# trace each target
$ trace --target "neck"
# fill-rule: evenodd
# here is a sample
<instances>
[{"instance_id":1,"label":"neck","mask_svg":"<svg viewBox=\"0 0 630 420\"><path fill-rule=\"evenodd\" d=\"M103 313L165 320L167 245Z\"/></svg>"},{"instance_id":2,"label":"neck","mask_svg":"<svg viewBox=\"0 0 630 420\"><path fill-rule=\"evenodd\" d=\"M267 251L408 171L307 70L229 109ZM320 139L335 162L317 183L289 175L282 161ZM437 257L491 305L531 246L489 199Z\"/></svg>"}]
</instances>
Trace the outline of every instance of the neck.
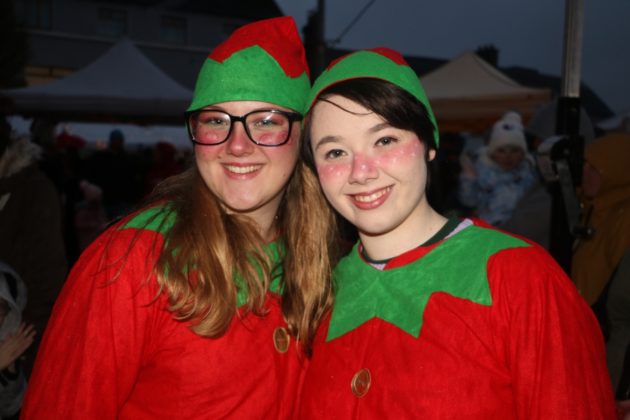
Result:
<instances>
[{"instance_id":1,"label":"neck","mask_svg":"<svg viewBox=\"0 0 630 420\"><path fill-rule=\"evenodd\" d=\"M269 222L264 225L259 224L260 228L260 233L265 242L268 243L273 241L277 238L278 234L278 229L275 215Z\"/></svg>"},{"instance_id":2,"label":"neck","mask_svg":"<svg viewBox=\"0 0 630 420\"><path fill-rule=\"evenodd\" d=\"M265 242L271 242L277 238L278 234L277 217L276 217L278 209L279 208L274 206L273 208L265 207L252 211L241 214L252 219L260 235ZM235 212L226 209L230 214Z\"/></svg>"},{"instance_id":3,"label":"neck","mask_svg":"<svg viewBox=\"0 0 630 420\"><path fill-rule=\"evenodd\" d=\"M393 258L417 247L428 240L440 230L446 224L447 219L428 206L424 209L420 208L416 209L410 217L398 226L387 232L376 234L372 234L364 232L359 232L360 239L366 253L371 259L378 260L384 260Z\"/></svg>"}]
</instances>

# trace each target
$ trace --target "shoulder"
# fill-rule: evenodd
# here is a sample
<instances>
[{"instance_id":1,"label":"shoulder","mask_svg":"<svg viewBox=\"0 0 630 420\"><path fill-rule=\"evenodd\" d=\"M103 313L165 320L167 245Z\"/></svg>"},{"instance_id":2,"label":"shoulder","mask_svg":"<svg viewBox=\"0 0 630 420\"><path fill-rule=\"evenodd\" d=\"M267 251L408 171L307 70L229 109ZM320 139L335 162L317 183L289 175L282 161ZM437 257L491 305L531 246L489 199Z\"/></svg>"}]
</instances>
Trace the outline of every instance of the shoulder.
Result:
<instances>
[{"instance_id":1,"label":"shoulder","mask_svg":"<svg viewBox=\"0 0 630 420\"><path fill-rule=\"evenodd\" d=\"M165 237L175 222L176 216L169 203L161 203L140 210L129 215L106 229L84 252L77 263L90 265L94 269L99 270L103 267L115 267L119 269L131 263L135 267L147 266L152 268L161 252Z\"/></svg>"},{"instance_id":2,"label":"shoulder","mask_svg":"<svg viewBox=\"0 0 630 420\"><path fill-rule=\"evenodd\" d=\"M504 245L497 247L496 252L491 255L493 262L498 265L506 264L512 267L516 267L529 264L533 260L538 261L555 268L560 268L555 261L544 248L535 242L525 237L509 232L503 230L489 224L483 220L478 218L471 218L475 233L471 235L470 245L485 247L484 243L491 242L497 242ZM511 261L509 257L514 255L519 256L519 260ZM488 259L488 263L492 262Z\"/></svg>"},{"instance_id":3,"label":"shoulder","mask_svg":"<svg viewBox=\"0 0 630 420\"><path fill-rule=\"evenodd\" d=\"M437 245L433 250L423 257L423 263L439 276L440 281L456 284L465 284L469 287L478 286L487 290L489 272L488 268L491 261L500 253L513 249L518 250L532 246L524 240L491 227L480 220L473 220L474 224L467 219L448 237Z\"/></svg>"},{"instance_id":4,"label":"shoulder","mask_svg":"<svg viewBox=\"0 0 630 420\"><path fill-rule=\"evenodd\" d=\"M459 228L444 241L442 247L456 249L460 252L464 252L473 254L483 249L487 256L491 256L505 249L528 247L534 244L526 239L506 232L499 229L478 218L465 219L461 224Z\"/></svg>"},{"instance_id":5,"label":"shoulder","mask_svg":"<svg viewBox=\"0 0 630 420\"><path fill-rule=\"evenodd\" d=\"M170 203L166 202L153 205L142 209L129 215L114 226L116 231L133 230L145 230L158 233L163 235L169 231L175 223L177 216L175 211Z\"/></svg>"},{"instance_id":6,"label":"shoulder","mask_svg":"<svg viewBox=\"0 0 630 420\"><path fill-rule=\"evenodd\" d=\"M487 226L484 222L475 219L475 225L467 229L447 241L459 240L462 244L461 255L455 257L462 267L468 266L465 271L467 277L473 274L475 267L485 270L493 301L504 305L518 307L529 307L535 302L540 305L559 304L580 307L585 305L575 286L564 271L545 249L531 240ZM469 238L467 240L464 235L468 229Z\"/></svg>"},{"instance_id":7,"label":"shoulder","mask_svg":"<svg viewBox=\"0 0 630 420\"><path fill-rule=\"evenodd\" d=\"M525 274L540 273L547 271L553 272L557 274L564 273L557 263L546 250L536 243L530 240L506 233L504 235L517 238L528 245L525 247L504 249L494 255L492 259L488 261L489 268L499 271L516 274L519 273Z\"/></svg>"},{"instance_id":8,"label":"shoulder","mask_svg":"<svg viewBox=\"0 0 630 420\"><path fill-rule=\"evenodd\" d=\"M150 280L154 276L156 265L162 252L165 239L164 234L168 225L168 211L161 212L156 208L151 208L133 214L111 226L90 244L74 265L64 287L63 295L75 301L79 295L93 294L87 290L107 290L107 293L122 293L122 296L135 296L148 302L157 295L157 282Z\"/></svg>"},{"instance_id":9,"label":"shoulder","mask_svg":"<svg viewBox=\"0 0 630 420\"><path fill-rule=\"evenodd\" d=\"M490 257L487 264L488 280L493 296L498 297L500 301L507 302L511 305L527 307L537 304L548 305L552 302L582 306L584 303L572 281L551 255L541 246L528 240L522 239L530 245L526 247L504 249Z\"/></svg>"}]
</instances>

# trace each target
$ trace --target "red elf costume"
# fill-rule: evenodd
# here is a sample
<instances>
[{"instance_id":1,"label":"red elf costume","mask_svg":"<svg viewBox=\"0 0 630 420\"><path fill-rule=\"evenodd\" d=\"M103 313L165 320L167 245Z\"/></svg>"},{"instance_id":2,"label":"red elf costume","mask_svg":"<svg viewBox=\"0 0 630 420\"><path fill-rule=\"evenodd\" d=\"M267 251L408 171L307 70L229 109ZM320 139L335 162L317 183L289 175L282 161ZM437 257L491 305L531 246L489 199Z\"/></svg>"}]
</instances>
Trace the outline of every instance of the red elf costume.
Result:
<instances>
[{"instance_id":1,"label":"red elf costume","mask_svg":"<svg viewBox=\"0 0 630 420\"><path fill-rule=\"evenodd\" d=\"M610 382L606 370L603 339L594 317L574 286L555 262L542 248L475 221L450 219L427 243L384 262L369 262L359 242L334 271L336 294L334 309L321 326L315 339L312 358L303 383L296 418L303 419L568 419L614 419L615 411ZM333 63L316 81L311 91L310 108L325 88L349 79L374 78L390 82L409 92L426 107L430 120L435 123L429 102L417 77L398 53L387 49L355 52Z\"/></svg>"},{"instance_id":2,"label":"red elf costume","mask_svg":"<svg viewBox=\"0 0 630 420\"><path fill-rule=\"evenodd\" d=\"M237 312L224 334L216 338L202 337L191 330L191 321L178 321L170 310L167 293L159 288L154 268L162 250L164 240L177 218L167 202L134 214L109 229L86 250L74 267L56 304L30 382L22 414L25 419L63 418L92 419L237 419L269 419L286 418L292 407L302 366L294 340L288 335L280 304L283 246L281 240L266 246L273 272L265 304L265 314L240 313L247 293L238 287ZM293 19L285 17L252 23L237 30L211 53L200 70L190 111L227 101L262 101L299 111L303 108L310 83L303 47Z\"/></svg>"}]
</instances>

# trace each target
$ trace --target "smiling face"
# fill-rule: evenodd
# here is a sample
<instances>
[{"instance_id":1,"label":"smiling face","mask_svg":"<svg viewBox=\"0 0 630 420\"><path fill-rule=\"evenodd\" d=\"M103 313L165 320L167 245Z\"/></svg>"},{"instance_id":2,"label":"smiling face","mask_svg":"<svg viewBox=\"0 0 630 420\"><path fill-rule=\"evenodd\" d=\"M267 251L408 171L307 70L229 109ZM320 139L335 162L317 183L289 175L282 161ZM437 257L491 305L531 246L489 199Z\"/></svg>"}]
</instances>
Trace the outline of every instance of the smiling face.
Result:
<instances>
[{"instance_id":1,"label":"smiling face","mask_svg":"<svg viewBox=\"0 0 630 420\"><path fill-rule=\"evenodd\" d=\"M332 95L314 105L310 127L310 140L315 164L324 193L331 204L340 214L357 227L363 242L368 237L385 235L394 241L412 234L422 233L425 215L433 211L428 204L425 193L427 178L426 150L424 144L414 132L393 127L380 116L353 101L338 95ZM436 151L432 150L428 153L431 160Z\"/></svg>"},{"instance_id":2,"label":"smiling face","mask_svg":"<svg viewBox=\"0 0 630 420\"><path fill-rule=\"evenodd\" d=\"M248 137L241 122L236 122L227 141L221 144L210 146L195 145L195 155L196 163L202 178L210 190L216 195L228 212L247 214L263 227L269 226L274 218L297 161L300 130L299 122L294 122L289 140L286 144L275 147L257 146ZM246 101L223 102L205 108L227 112L235 116L240 116L256 110L269 109L289 110L266 102Z\"/></svg>"}]
</instances>

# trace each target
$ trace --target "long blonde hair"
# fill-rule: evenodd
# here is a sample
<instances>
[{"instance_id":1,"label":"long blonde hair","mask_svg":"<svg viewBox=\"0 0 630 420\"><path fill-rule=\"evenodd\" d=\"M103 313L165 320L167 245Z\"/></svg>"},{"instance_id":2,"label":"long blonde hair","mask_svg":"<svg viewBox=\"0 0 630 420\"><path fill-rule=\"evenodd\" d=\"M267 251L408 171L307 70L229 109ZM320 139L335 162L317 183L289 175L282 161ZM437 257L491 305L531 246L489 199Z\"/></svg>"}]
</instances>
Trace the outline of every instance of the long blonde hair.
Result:
<instances>
[{"instance_id":1,"label":"long blonde hair","mask_svg":"<svg viewBox=\"0 0 630 420\"><path fill-rule=\"evenodd\" d=\"M237 310L237 295L239 286L246 291L247 301L241 308L257 315L264 315L266 294L275 268L263 248L264 242L254 222L249 217L226 213L215 195L207 188L196 167L161 183L149 197L148 202L167 202L169 210L176 214L174 225L165 234L162 250L155 268L161 291L167 293L171 309L177 319L193 321L193 331L202 336L219 337L225 332L234 316L242 313ZM276 223L284 241L281 284L282 310L291 334L300 341L306 354L310 354L312 339L318 324L332 303L331 270L336 254L335 217L327 204L314 174L300 160L295 169L280 206ZM241 280L238 286L234 280L237 275Z\"/></svg>"}]
</instances>

